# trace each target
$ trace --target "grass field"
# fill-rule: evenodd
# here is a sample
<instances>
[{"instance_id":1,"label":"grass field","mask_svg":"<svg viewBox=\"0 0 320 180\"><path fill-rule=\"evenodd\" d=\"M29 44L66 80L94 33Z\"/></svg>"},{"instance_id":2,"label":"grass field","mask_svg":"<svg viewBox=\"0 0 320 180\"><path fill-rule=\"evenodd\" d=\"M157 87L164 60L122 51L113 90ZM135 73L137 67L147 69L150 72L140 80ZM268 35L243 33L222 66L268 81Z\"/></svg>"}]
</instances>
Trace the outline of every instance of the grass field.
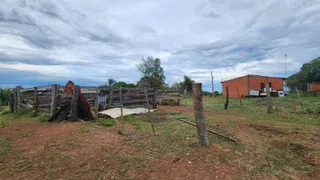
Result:
<instances>
[{"instance_id":1,"label":"grass field","mask_svg":"<svg viewBox=\"0 0 320 180\"><path fill-rule=\"evenodd\" d=\"M123 124L120 120L100 119L95 122L83 123L54 123L40 122L40 117L32 119L32 112L6 113L0 114L0 179L163 179L306 179L320 179L320 96L307 95L302 97L303 109L297 97L291 95L284 98L273 98L273 113L267 114L267 102L265 98L250 98L242 99L243 106L241 106L238 99L231 99L228 110L223 109L224 101L223 97L210 98L204 97L205 116L208 128L237 139L238 143L232 142L208 133L210 144L209 148L198 145L197 135L194 127L176 120L178 117L194 122L192 103L192 99L184 99L181 106L160 106L157 112L152 113L152 118L155 124L156 133L153 134L147 115L131 116L126 116Z\"/></svg>"}]
</instances>

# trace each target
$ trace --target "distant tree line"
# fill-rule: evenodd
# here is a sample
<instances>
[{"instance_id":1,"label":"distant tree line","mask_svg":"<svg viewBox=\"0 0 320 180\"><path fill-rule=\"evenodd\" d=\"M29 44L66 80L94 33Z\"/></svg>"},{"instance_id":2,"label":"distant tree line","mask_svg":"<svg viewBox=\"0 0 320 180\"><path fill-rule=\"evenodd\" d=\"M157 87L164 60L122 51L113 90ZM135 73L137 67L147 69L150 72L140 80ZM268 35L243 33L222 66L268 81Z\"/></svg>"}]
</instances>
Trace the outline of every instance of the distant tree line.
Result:
<instances>
[{"instance_id":1,"label":"distant tree line","mask_svg":"<svg viewBox=\"0 0 320 180\"><path fill-rule=\"evenodd\" d=\"M4 89L0 88L0 100L1 104L0 105L3 106L8 105L9 99L10 99L10 95L12 92L12 90L8 89Z\"/></svg>"},{"instance_id":2,"label":"distant tree line","mask_svg":"<svg viewBox=\"0 0 320 180\"><path fill-rule=\"evenodd\" d=\"M296 87L297 87L301 90L307 91L307 84L317 82L315 83L320 83L320 57L317 58L307 63L303 64L299 72L296 73L287 78L286 82L287 86L291 89L293 89Z\"/></svg>"},{"instance_id":3,"label":"distant tree line","mask_svg":"<svg viewBox=\"0 0 320 180\"><path fill-rule=\"evenodd\" d=\"M105 85L99 86L102 87L130 87L128 88L139 87L141 86L146 87L160 89L165 89L183 94L187 91L189 95L192 90L192 84L195 82L190 77L185 75L183 78L183 81L179 82L175 82L170 88L168 84L165 83L166 76L165 78L163 66L162 68L161 64L161 60L159 58L155 58L151 56L146 57L148 58L142 58L141 60L142 62L137 65L137 69L141 72L142 76L138 82L136 84L132 83L127 83L123 81L116 82L116 80L112 79L108 79L108 81ZM207 91L203 91L203 95L208 96L212 96L212 93ZM217 90L214 94L214 96L219 96L219 92L218 94Z\"/></svg>"}]
</instances>

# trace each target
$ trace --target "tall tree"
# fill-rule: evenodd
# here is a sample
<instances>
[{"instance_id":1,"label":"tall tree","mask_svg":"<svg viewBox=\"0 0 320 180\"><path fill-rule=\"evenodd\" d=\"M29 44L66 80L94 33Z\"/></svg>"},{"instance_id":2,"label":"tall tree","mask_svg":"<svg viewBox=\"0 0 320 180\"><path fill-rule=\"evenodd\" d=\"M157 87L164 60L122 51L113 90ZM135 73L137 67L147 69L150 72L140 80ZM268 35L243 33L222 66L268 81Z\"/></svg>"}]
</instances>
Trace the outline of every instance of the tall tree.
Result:
<instances>
[{"instance_id":1,"label":"tall tree","mask_svg":"<svg viewBox=\"0 0 320 180\"><path fill-rule=\"evenodd\" d=\"M185 90L188 91L192 91L192 86L194 82L194 80L193 80L188 76L185 75L183 81L181 82L175 82L172 87L174 89L178 90L179 92L184 94Z\"/></svg>"},{"instance_id":2,"label":"tall tree","mask_svg":"<svg viewBox=\"0 0 320 180\"><path fill-rule=\"evenodd\" d=\"M188 91L191 91L192 90L192 86L194 82L191 78L185 75L184 78L183 84L184 88Z\"/></svg>"},{"instance_id":3,"label":"tall tree","mask_svg":"<svg viewBox=\"0 0 320 180\"><path fill-rule=\"evenodd\" d=\"M165 79L164 70L161 66L161 60L158 58L153 58L152 56L148 56L145 60L145 58L142 58L142 62L141 63L137 65L138 70L143 74L143 76L138 83L141 85L143 83L149 87L160 88L165 84Z\"/></svg>"},{"instance_id":4,"label":"tall tree","mask_svg":"<svg viewBox=\"0 0 320 180\"><path fill-rule=\"evenodd\" d=\"M300 71L290 76L286 81L287 85L292 89L292 88L297 87L302 90L306 90L306 84L309 83L316 82L320 82L320 57L314 59L308 63L303 64L303 65L300 70Z\"/></svg>"}]
</instances>

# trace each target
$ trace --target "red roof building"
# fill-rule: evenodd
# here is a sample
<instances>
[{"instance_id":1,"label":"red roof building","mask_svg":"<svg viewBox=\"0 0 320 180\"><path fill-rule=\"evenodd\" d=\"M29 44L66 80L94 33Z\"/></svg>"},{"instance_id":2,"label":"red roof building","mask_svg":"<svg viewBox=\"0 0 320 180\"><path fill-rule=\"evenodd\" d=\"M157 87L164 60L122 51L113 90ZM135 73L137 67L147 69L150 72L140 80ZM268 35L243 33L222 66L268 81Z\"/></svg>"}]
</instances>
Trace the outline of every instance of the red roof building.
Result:
<instances>
[{"instance_id":1,"label":"red roof building","mask_svg":"<svg viewBox=\"0 0 320 180\"><path fill-rule=\"evenodd\" d=\"M255 75L247 75L245 76L244 76L225 81L221 82L222 84L223 96L226 97L226 87L228 86L229 93L229 97L232 98L238 98L238 94L237 89L238 89L240 97L257 96L259 96L261 92L265 92L266 91L265 87L265 83L268 81L271 92L276 92L285 90L284 89L284 78L278 77L274 77Z\"/></svg>"}]
</instances>

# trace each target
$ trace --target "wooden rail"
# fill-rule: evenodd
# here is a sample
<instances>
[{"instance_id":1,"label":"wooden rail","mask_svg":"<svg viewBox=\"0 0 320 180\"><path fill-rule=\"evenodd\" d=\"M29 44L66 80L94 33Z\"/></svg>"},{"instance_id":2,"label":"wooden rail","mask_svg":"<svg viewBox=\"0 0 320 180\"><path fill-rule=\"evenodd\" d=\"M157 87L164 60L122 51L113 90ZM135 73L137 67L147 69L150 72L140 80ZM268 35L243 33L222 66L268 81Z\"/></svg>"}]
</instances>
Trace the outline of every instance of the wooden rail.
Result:
<instances>
[{"instance_id":1,"label":"wooden rail","mask_svg":"<svg viewBox=\"0 0 320 180\"><path fill-rule=\"evenodd\" d=\"M65 86L61 86L56 84L49 86L41 86L29 88L22 88L21 86L17 86L10 97L10 111L17 111L22 108L33 109L34 111L34 116L38 115L39 110L46 109L50 112L50 119L55 115L58 110L67 105L73 104L77 104L75 97L69 96L65 93ZM105 103L101 100L111 100L113 105L117 106L120 102L121 98L123 106L130 105L144 105L148 103L152 106L153 109L157 108L156 91L155 89L147 88L149 89L139 88L121 88L122 92L120 95L120 88L111 88L113 96L109 97L110 88L102 88L91 86L77 86L80 92L76 91L74 93L81 93L85 98L96 114L98 113L99 108L103 107ZM76 112L75 108L71 108L73 113L72 112L72 118L74 121ZM146 94L148 100L146 100Z\"/></svg>"}]
</instances>

